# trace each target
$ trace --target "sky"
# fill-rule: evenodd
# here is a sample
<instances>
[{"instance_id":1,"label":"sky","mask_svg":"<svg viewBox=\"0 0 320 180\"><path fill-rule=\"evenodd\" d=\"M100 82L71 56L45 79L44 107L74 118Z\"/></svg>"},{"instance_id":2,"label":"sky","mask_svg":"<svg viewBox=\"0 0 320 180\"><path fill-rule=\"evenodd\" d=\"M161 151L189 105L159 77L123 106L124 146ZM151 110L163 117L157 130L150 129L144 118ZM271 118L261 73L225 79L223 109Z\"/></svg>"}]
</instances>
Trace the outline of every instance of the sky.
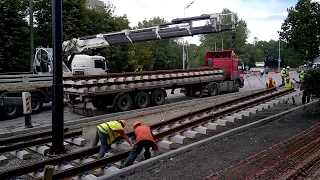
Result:
<instances>
[{"instance_id":1,"label":"sky","mask_svg":"<svg viewBox=\"0 0 320 180\"><path fill-rule=\"evenodd\" d=\"M281 25L287 14L286 9L296 4L297 0L195 0L194 2L185 12L186 17L198 16L202 14L220 13L224 8L229 8L232 12L236 12L240 18L246 21L250 34L247 40L249 43L253 43L253 37L257 37L260 40L268 41L272 39L277 40L279 36L277 32L281 29ZM184 17L184 7L191 3L194 0L118 0L109 0L116 7L115 12L116 15L122 15L127 14L131 27L136 26L138 22L147 19L147 20L158 16L169 21L176 18ZM199 37L197 36L185 38L191 43L199 44ZM108 0L103 0L104 2L108 2Z\"/></svg>"}]
</instances>

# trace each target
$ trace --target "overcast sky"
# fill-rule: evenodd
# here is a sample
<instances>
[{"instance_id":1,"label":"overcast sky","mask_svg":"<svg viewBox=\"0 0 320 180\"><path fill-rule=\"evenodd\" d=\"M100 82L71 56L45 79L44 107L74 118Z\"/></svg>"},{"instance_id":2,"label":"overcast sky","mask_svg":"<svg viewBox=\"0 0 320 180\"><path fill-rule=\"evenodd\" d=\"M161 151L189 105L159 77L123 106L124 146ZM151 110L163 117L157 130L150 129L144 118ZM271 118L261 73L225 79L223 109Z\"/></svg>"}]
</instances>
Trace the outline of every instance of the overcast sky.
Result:
<instances>
[{"instance_id":1,"label":"overcast sky","mask_svg":"<svg viewBox=\"0 0 320 180\"><path fill-rule=\"evenodd\" d=\"M272 39L278 39L278 35L277 31L281 29L281 25L287 14L286 9L295 4L298 0L194 0L195 2L186 10L186 17L197 16L203 14L207 14L221 12L223 8L227 8L234 12L236 12L240 18L244 19L247 23L248 27L251 32L249 37L248 42L252 43L253 37L257 37L260 40L264 40L268 41ZM115 14L120 15L126 14L130 22L130 26L136 26L138 22L147 19L158 16L169 21L175 18L183 17L184 11L184 7L193 1L193 0L110 0L116 7ZM194 38L186 38L193 43L199 44L199 39L196 35ZM108 0L104 0L102 1L107 2Z\"/></svg>"}]
</instances>

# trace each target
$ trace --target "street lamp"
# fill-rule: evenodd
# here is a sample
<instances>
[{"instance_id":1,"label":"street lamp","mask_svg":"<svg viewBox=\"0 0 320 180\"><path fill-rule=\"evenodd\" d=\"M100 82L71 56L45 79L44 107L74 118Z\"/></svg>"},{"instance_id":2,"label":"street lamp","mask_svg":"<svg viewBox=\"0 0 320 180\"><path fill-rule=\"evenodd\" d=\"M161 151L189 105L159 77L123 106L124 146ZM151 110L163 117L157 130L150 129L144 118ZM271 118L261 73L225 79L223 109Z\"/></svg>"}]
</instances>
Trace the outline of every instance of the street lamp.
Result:
<instances>
[{"instance_id":1,"label":"street lamp","mask_svg":"<svg viewBox=\"0 0 320 180\"><path fill-rule=\"evenodd\" d=\"M182 60L183 62L182 61L183 67L184 70L185 68L185 41L183 38L183 47ZM190 4L184 7L184 19L185 17L185 10L189 8L195 1L192 1Z\"/></svg>"}]
</instances>

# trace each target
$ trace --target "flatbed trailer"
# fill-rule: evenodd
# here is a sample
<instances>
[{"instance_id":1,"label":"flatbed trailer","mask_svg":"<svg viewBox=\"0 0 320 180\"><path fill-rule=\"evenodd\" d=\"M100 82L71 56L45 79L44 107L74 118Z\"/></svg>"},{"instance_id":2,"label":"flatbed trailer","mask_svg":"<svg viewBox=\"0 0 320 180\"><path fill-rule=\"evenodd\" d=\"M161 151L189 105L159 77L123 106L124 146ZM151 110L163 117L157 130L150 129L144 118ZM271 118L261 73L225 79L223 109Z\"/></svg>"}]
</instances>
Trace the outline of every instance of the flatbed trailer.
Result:
<instances>
[{"instance_id":1,"label":"flatbed trailer","mask_svg":"<svg viewBox=\"0 0 320 180\"><path fill-rule=\"evenodd\" d=\"M64 79L65 88L64 90L67 97L70 101L69 106L70 112L86 116L94 116L92 108L87 108L86 103L91 102L96 109L103 109L110 106L113 107L114 111L127 111L133 108L145 108L149 106L156 106L163 105L167 96L166 90L169 89L173 90L179 88L184 88L183 92L188 96L194 96L197 92L204 93L210 96L218 95L221 92L235 92L240 90L236 88L236 81L240 80L226 80L226 71L220 68L207 67L202 68L179 70L155 71L151 71L132 73L128 73L88 76L70 77ZM77 106L72 103L79 96L84 105Z\"/></svg>"}]
</instances>

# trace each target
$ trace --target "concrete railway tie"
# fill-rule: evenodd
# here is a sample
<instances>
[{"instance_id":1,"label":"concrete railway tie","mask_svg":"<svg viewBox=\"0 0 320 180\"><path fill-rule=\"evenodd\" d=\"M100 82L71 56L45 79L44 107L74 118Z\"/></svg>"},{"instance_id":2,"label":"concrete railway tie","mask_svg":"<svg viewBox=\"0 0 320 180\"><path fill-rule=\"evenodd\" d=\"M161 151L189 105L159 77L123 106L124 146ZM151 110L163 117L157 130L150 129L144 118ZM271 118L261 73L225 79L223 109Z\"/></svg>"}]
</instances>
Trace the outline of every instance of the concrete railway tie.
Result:
<instances>
[{"instance_id":1,"label":"concrete railway tie","mask_svg":"<svg viewBox=\"0 0 320 180\"><path fill-rule=\"evenodd\" d=\"M245 101L237 102L231 102L228 106L224 106L199 113L195 113L176 120L169 123L164 122L160 125L151 125L152 130L158 143L160 149L170 150L175 146L185 146L187 139L197 140L200 136L206 135L211 131L219 130L221 128L226 127L243 119L259 112L289 101L293 97L301 96L301 92L287 92L283 93L274 91L263 94L256 95L256 97L252 97ZM116 143L112 144L112 151L117 151L121 153L108 153L105 158L99 159L95 159L100 147L95 147L88 150L83 150L83 153L75 152L73 157L68 157L68 154L65 155L65 162L61 163L62 156L59 161L48 161L49 165L55 165L56 172L53 177L56 178L68 178L72 177L83 180L96 178L100 175L104 175L117 172L130 151L131 146L121 139ZM36 170L31 164L26 167L33 171L28 174L34 178L41 178L43 175L43 171ZM0 172L0 176L6 178L17 169L13 169L6 172ZM47 163L39 163L37 167L40 167ZM152 157L159 156L152 151ZM127 135L132 138L132 132ZM77 140L69 141L70 142L77 142ZM139 163L137 160L135 164Z\"/></svg>"}]
</instances>

